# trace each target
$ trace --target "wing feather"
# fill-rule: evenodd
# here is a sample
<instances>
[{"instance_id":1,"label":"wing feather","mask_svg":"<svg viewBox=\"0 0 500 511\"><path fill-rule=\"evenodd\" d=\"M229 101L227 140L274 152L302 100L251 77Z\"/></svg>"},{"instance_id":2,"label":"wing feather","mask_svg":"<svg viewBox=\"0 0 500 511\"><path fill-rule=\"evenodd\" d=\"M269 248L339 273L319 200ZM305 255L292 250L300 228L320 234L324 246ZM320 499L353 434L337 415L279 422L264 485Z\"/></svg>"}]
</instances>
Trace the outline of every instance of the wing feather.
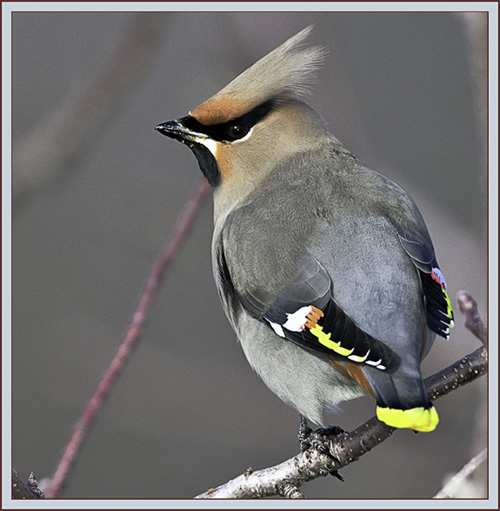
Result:
<instances>
[{"instance_id":1,"label":"wing feather","mask_svg":"<svg viewBox=\"0 0 500 511\"><path fill-rule=\"evenodd\" d=\"M399 237L403 247L412 260L419 272L426 306L426 318L428 327L437 334L447 339L449 338L449 332L454 323L454 317L450 300L448 295L446 282L442 274L437 262L431 242L416 241L408 232L403 233L399 232Z\"/></svg>"}]
</instances>

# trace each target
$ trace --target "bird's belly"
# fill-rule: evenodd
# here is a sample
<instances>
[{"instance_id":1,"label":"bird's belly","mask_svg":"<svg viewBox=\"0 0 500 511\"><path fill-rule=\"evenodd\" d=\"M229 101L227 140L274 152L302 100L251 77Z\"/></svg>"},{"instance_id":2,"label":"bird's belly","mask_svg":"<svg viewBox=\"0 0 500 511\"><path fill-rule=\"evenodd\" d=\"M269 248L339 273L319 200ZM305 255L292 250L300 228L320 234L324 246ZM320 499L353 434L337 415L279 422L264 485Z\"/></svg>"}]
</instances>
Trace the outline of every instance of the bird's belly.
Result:
<instances>
[{"instance_id":1,"label":"bird's belly","mask_svg":"<svg viewBox=\"0 0 500 511\"><path fill-rule=\"evenodd\" d=\"M248 361L253 368L272 392L287 404L295 408L298 412L317 424L323 425L323 415L333 411L338 403L365 395L365 391L351 379L338 372L320 355L315 355L285 339L279 337L267 326L263 323L242 312L237 324L233 325Z\"/></svg>"}]
</instances>

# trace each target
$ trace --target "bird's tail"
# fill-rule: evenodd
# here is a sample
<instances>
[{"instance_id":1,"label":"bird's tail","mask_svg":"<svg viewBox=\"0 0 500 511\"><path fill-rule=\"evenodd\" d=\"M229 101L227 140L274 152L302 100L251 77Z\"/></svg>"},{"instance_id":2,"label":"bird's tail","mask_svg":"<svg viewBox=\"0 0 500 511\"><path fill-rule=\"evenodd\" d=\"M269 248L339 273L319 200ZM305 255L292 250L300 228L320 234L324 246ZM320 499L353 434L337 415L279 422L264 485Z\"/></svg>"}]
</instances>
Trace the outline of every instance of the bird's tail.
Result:
<instances>
[{"instance_id":1,"label":"bird's tail","mask_svg":"<svg viewBox=\"0 0 500 511\"><path fill-rule=\"evenodd\" d=\"M375 392L377 401L377 416L379 420L390 426L398 428L408 428L418 431L429 432L434 430L439 422L439 418L436 410L429 398L419 371L416 375L401 374L397 371L391 375L377 373L368 378Z\"/></svg>"}]
</instances>

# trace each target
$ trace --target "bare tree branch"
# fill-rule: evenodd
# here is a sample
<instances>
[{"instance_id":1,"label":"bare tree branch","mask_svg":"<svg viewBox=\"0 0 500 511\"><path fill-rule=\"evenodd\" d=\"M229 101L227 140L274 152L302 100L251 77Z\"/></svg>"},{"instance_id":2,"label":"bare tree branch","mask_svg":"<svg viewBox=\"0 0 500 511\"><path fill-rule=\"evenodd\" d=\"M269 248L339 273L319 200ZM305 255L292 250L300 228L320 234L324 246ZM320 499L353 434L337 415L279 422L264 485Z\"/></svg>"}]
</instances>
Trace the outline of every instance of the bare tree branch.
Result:
<instances>
[{"instance_id":1,"label":"bare tree branch","mask_svg":"<svg viewBox=\"0 0 500 511\"><path fill-rule=\"evenodd\" d=\"M13 146L13 195L16 200L63 170L63 166L93 137L125 99L132 88L143 77L159 48L166 21L170 15L166 13L135 13L114 47L95 72L75 90L70 93L48 117L44 119Z\"/></svg>"},{"instance_id":2,"label":"bare tree branch","mask_svg":"<svg viewBox=\"0 0 500 511\"><path fill-rule=\"evenodd\" d=\"M200 499L231 498L263 498L278 495L286 496L300 493L298 489L301 485L320 476L327 476L332 470L337 470L355 461L388 438L396 430L373 417L355 430L335 436L327 442L333 459L313 449L309 449L278 465L258 471L247 471L242 475L216 488L211 489L195 498ZM488 363L486 347L481 347L472 353L425 380L425 384L431 399L435 400L486 374ZM467 314L478 314L473 300ZM284 488L290 488L288 495ZM466 327L470 327L466 321Z\"/></svg>"},{"instance_id":3,"label":"bare tree branch","mask_svg":"<svg viewBox=\"0 0 500 511\"><path fill-rule=\"evenodd\" d=\"M303 494L299 491L297 487L291 484L287 483L286 483L282 485L278 485L277 490L277 491L279 495L289 499L301 499L305 498Z\"/></svg>"},{"instance_id":4,"label":"bare tree branch","mask_svg":"<svg viewBox=\"0 0 500 511\"><path fill-rule=\"evenodd\" d=\"M94 394L88 403L67 445L54 475L46 492L47 498L54 498L58 496L65 484L83 441L103 404L112 386L121 372L133 349L137 344L142 334L142 330L149 313L153 300L163 279L165 271L178 251L182 243L186 238L195 218L203 199L207 194L209 187L206 179L202 177L190 199L181 213L174 228L171 236L165 245L164 250L154 264L147 283L133 317L132 322L116 354L102 378Z\"/></svg>"},{"instance_id":5,"label":"bare tree branch","mask_svg":"<svg viewBox=\"0 0 500 511\"><path fill-rule=\"evenodd\" d=\"M35 474L31 472L27 482L24 481L14 469L12 469L12 499L39 499L44 498L44 494L38 487L38 482L36 479Z\"/></svg>"}]
</instances>

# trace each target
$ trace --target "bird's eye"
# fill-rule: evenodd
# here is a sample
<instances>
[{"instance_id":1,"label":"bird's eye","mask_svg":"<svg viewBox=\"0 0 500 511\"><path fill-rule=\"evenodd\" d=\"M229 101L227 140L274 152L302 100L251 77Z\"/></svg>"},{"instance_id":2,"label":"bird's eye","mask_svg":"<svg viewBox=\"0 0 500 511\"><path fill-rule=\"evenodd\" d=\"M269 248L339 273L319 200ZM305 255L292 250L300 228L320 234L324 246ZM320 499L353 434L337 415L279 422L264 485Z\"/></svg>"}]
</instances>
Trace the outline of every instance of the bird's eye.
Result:
<instances>
[{"instance_id":1,"label":"bird's eye","mask_svg":"<svg viewBox=\"0 0 500 511\"><path fill-rule=\"evenodd\" d=\"M243 124L237 124L229 127L228 132L229 137L234 140L240 139L244 137L248 132L248 127Z\"/></svg>"}]
</instances>

